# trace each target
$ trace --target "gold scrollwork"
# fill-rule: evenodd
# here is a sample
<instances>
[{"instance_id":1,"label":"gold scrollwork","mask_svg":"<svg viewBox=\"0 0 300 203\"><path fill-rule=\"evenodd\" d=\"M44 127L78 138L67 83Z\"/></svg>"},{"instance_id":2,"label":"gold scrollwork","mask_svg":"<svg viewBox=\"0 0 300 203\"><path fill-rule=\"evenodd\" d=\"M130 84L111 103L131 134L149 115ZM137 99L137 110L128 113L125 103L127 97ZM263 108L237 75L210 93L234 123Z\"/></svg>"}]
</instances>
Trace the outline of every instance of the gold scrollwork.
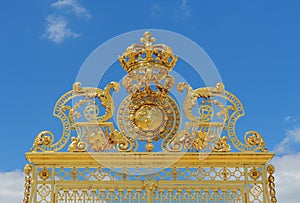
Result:
<instances>
[{"instance_id":1,"label":"gold scrollwork","mask_svg":"<svg viewBox=\"0 0 300 203\"><path fill-rule=\"evenodd\" d=\"M227 137L225 136L221 137L218 137L217 141L215 142L214 143L213 151L218 152L229 152L231 150L231 146L229 145L227 141Z\"/></svg>"},{"instance_id":2,"label":"gold scrollwork","mask_svg":"<svg viewBox=\"0 0 300 203\"><path fill-rule=\"evenodd\" d=\"M259 150L264 151L268 151L266 147L265 148L265 143L263 138L258 132L254 131L249 131L245 133L244 138L245 142L250 146L257 146Z\"/></svg>"},{"instance_id":3,"label":"gold scrollwork","mask_svg":"<svg viewBox=\"0 0 300 203\"><path fill-rule=\"evenodd\" d=\"M179 132L182 118L178 104L169 93L175 82L174 76L168 75L176 63L178 57L174 55L171 48L163 44L152 45L155 41L150 32L145 32L140 44L132 44L118 59L128 74L123 78L122 83L129 93L120 105L118 113L118 126L120 131L114 129L113 124L107 121L112 118L114 111L114 102L110 90L117 92L121 86L116 82L111 82L103 89L92 87L82 87L79 82L73 83L73 89L62 96L57 102L54 108L53 115L60 119L63 126L62 135L58 141L54 143L54 134L49 131L44 131L38 134L33 144L31 152L42 151L58 151L63 148L70 139L71 131L76 130L77 136L71 138L71 143L67 149L72 152L86 151L89 146L95 151L108 151L114 145L118 151L130 151L136 149L138 140L147 142L146 150L151 152L154 147L152 142L161 139L161 148L173 151L183 150L194 151L203 151L226 152L231 150L231 146L240 151L267 151L263 138L258 132L250 131L245 133L243 144L237 136L235 128L237 120L244 115L244 110L240 101L231 93L224 90L224 84L220 82L214 87L204 87L193 89L189 84L181 82L177 86L177 90L181 92L187 90L183 106L183 112L188 121L185 125L183 131ZM106 133L100 133L106 125L112 125ZM198 115L192 110L199 104ZM85 135L85 141L81 134ZM73 105L69 104L72 99Z\"/></svg>"},{"instance_id":4,"label":"gold scrollwork","mask_svg":"<svg viewBox=\"0 0 300 203\"><path fill-rule=\"evenodd\" d=\"M72 141L68 148L68 151L73 152L82 152L86 151L87 147L87 144L83 142L79 141L80 140L76 137L72 137L71 139Z\"/></svg>"},{"instance_id":5,"label":"gold scrollwork","mask_svg":"<svg viewBox=\"0 0 300 203\"><path fill-rule=\"evenodd\" d=\"M73 85L74 91L76 92L77 96L82 96L86 99L82 100L79 100L70 111L69 117L72 118L73 123L74 125L74 117L75 115L78 119L82 117L81 113L77 111L81 106L88 104L84 107L83 114L86 119L91 122L96 121L100 122L109 120L112 117L114 109L114 103L111 95L110 94L110 90L112 89L117 92L118 91L120 87L119 83L115 82L111 82L102 90L98 88L81 88L80 83L75 83L75 85ZM99 116L100 111L99 107L94 99L96 99L96 98L100 101L101 105L105 108L105 114L101 116Z\"/></svg>"},{"instance_id":6,"label":"gold scrollwork","mask_svg":"<svg viewBox=\"0 0 300 203\"><path fill-rule=\"evenodd\" d=\"M110 142L108 143L115 145L118 151L123 152L135 151L136 148L137 150L138 143L134 140L127 137L121 132L117 131L119 130L114 130L114 131L110 133L108 141Z\"/></svg>"},{"instance_id":7,"label":"gold scrollwork","mask_svg":"<svg viewBox=\"0 0 300 203\"><path fill-rule=\"evenodd\" d=\"M53 143L54 137L53 133L49 131L43 131L39 133L35 139L33 146L34 147L30 150L39 150L43 149L40 147L43 146L47 147L51 145Z\"/></svg>"},{"instance_id":8,"label":"gold scrollwork","mask_svg":"<svg viewBox=\"0 0 300 203\"><path fill-rule=\"evenodd\" d=\"M181 92L183 92L184 89L186 89L187 93L186 92L186 97L184 102L183 109L185 116L191 121L195 121L193 122L199 121L199 117L198 117L194 115L192 110L195 105L196 105L197 99L202 98L206 99L210 98L215 94L213 93L221 92L224 90L224 86L222 83L218 83L215 88L211 88L207 87L199 88L195 90L193 90L191 86L189 84L182 82L177 85L177 90ZM201 107L199 108L203 108L205 107Z\"/></svg>"},{"instance_id":9,"label":"gold scrollwork","mask_svg":"<svg viewBox=\"0 0 300 203\"><path fill-rule=\"evenodd\" d=\"M91 105L86 107L85 115L86 119L90 122L96 118L96 122L107 121L112 117L114 109L114 103L111 95L110 90L118 91L120 86L117 82L111 82L102 90L98 88L81 87L81 83L77 82L73 84L73 90L66 93L58 100L54 108L53 115L60 119L62 123L63 127L63 132L61 138L55 143L53 143L54 139L53 133L49 131L44 131L38 134L34 141L33 146L31 150L32 152L41 151L58 151L64 147L69 140L71 132L74 128L75 120L82 117L80 112L75 111L80 107L88 103ZM85 147L83 142L81 142L79 138L74 138L69 148L70 151L84 151ZM104 115L98 117L99 109L94 100L96 98L100 101L105 110ZM67 103L76 98L80 98L81 97L85 99L81 99L71 107ZM78 100L74 100L75 102Z\"/></svg>"},{"instance_id":10,"label":"gold scrollwork","mask_svg":"<svg viewBox=\"0 0 300 203\"><path fill-rule=\"evenodd\" d=\"M218 129L218 133L215 145L213 151L230 151L231 147L227 142L229 140L236 149L242 151L267 151L263 138L259 133L252 131L247 132L244 137L245 144L240 141L236 135L235 126L238 119L244 115L244 110L240 101L231 93L224 90L224 86L222 83L218 83L215 87L204 87L193 90L187 83L179 83L177 86L178 91L182 91L186 88L186 95L183 107L183 111L187 119L191 121L189 125L193 125L195 127L199 126L198 131L204 132L202 131L208 132L212 130L212 128ZM193 109L196 105L199 98L203 98L199 108L199 116L193 115ZM227 136L220 137L222 130L227 130ZM213 104L216 107L212 107ZM216 121L218 119L221 121Z\"/></svg>"}]
</instances>

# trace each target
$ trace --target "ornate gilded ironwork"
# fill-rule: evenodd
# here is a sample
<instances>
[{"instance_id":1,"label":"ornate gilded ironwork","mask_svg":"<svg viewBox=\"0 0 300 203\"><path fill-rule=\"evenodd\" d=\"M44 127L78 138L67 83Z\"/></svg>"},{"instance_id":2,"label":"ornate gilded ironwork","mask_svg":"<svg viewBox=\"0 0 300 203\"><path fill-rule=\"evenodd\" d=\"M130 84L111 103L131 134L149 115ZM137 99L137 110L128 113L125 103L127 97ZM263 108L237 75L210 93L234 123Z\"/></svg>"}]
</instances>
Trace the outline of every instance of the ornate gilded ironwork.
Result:
<instances>
[{"instance_id":1,"label":"ornate gilded ironwork","mask_svg":"<svg viewBox=\"0 0 300 203\"><path fill-rule=\"evenodd\" d=\"M240 202L259 203L276 202L274 180L274 167L265 165L274 155L268 152L262 136L256 131L246 132L242 142L238 137L235 129L237 120L245 114L241 102L220 83L213 87L202 87L194 89L187 83L180 82L175 86L176 81L170 72L179 58L172 53L171 48L163 44L152 45L155 41L150 32L146 32L141 40L142 44L133 44L118 58L127 75L122 79L122 84L128 93L117 109L117 124L113 120L115 109L112 91L118 92L120 85L116 82L111 82L103 89L95 87L82 87L79 82L73 83L73 89L62 96L55 105L53 114L62 121L63 129L62 136L55 142L54 134L49 131L40 132L35 139L31 151L25 155L32 164L25 167L26 179L24 203L79 202ZM174 85L179 92L186 92L184 103L180 105L170 92Z\"/></svg>"}]
</instances>

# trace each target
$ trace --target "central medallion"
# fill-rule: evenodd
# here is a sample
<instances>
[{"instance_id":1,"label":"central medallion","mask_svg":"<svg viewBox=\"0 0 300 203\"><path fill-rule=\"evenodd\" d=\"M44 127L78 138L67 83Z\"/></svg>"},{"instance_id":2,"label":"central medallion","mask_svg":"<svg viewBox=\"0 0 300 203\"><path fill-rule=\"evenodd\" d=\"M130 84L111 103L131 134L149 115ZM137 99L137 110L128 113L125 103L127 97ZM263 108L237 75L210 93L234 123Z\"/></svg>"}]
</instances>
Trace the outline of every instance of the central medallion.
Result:
<instances>
[{"instance_id":1,"label":"central medallion","mask_svg":"<svg viewBox=\"0 0 300 203\"><path fill-rule=\"evenodd\" d=\"M164 113L160 107L152 105L144 105L135 112L134 117L134 121L137 127L138 126L141 130L146 131L153 131L158 129L163 126L164 122ZM163 130L163 129L164 128L160 129Z\"/></svg>"},{"instance_id":2,"label":"central medallion","mask_svg":"<svg viewBox=\"0 0 300 203\"><path fill-rule=\"evenodd\" d=\"M144 93L146 92L141 92L134 95L135 96L130 95L124 99L120 106L118 114L118 125L120 129L124 132L126 136L145 141L152 139L155 141L159 140L161 138L171 137L175 135L178 129L181 119L179 113L179 109L177 104L171 96L167 95L163 95L154 91Z\"/></svg>"}]
</instances>

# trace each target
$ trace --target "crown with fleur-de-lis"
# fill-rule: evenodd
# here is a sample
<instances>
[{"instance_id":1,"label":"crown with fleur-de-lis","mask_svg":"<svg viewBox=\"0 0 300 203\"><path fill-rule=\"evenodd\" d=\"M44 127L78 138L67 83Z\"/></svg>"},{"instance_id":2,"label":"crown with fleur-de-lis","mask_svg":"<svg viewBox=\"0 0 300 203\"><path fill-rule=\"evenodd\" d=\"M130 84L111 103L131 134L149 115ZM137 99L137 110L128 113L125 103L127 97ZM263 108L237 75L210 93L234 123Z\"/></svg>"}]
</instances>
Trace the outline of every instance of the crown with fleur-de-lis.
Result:
<instances>
[{"instance_id":1,"label":"crown with fleur-de-lis","mask_svg":"<svg viewBox=\"0 0 300 203\"><path fill-rule=\"evenodd\" d=\"M140 39L141 44L134 44L128 47L124 53L120 57L119 55L119 60L122 66L128 73L132 71L141 67L150 66L156 66L164 67L170 71L175 65L178 59L178 57L173 54L171 48L164 44L160 44L152 45L156 40L149 31L144 33L144 37Z\"/></svg>"}]
</instances>

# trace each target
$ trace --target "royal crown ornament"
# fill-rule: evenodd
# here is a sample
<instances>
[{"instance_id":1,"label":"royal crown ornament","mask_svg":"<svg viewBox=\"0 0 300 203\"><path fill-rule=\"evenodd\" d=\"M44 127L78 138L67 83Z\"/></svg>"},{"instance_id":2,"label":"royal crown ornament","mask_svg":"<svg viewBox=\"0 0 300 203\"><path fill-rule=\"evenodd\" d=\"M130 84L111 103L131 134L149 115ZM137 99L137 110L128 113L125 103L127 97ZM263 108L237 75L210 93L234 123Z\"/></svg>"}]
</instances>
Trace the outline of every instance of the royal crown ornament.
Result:
<instances>
[{"instance_id":1,"label":"royal crown ornament","mask_svg":"<svg viewBox=\"0 0 300 203\"><path fill-rule=\"evenodd\" d=\"M147 67L151 66L164 68L169 71L174 67L178 59L178 57L173 54L171 48L164 44L160 44L152 45L156 40L149 31L144 33L144 37L140 39L141 44L133 44L127 48L125 52L120 56L119 55L119 60L122 66L128 73L142 67Z\"/></svg>"}]
</instances>

